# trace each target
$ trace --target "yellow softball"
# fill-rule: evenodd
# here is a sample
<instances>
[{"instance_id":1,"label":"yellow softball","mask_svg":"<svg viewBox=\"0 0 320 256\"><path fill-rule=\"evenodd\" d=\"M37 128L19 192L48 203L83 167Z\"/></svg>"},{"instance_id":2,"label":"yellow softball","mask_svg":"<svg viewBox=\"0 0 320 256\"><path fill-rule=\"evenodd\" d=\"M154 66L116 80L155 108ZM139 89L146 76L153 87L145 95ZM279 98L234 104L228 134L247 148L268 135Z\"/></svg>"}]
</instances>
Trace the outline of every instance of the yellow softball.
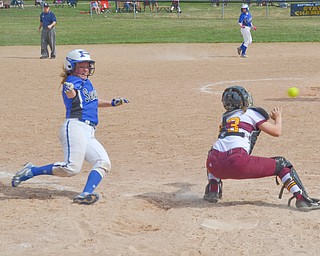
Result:
<instances>
[{"instance_id":1,"label":"yellow softball","mask_svg":"<svg viewBox=\"0 0 320 256\"><path fill-rule=\"evenodd\" d=\"M289 97L295 98L296 97L299 95L299 89L296 87L290 87L287 92Z\"/></svg>"}]
</instances>

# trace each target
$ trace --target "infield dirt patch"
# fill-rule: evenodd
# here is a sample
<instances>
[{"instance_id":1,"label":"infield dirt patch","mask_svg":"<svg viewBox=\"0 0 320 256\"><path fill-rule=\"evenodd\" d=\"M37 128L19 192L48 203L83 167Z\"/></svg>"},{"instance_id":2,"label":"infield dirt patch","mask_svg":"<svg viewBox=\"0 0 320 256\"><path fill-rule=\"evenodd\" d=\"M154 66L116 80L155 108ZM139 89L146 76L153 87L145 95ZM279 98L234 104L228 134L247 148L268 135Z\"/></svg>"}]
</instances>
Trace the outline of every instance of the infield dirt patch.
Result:
<instances>
[{"instance_id":1,"label":"infield dirt patch","mask_svg":"<svg viewBox=\"0 0 320 256\"><path fill-rule=\"evenodd\" d=\"M236 52L237 44L168 44L57 46L57 59L40 60L40 47L0 47L1 88L2 96L1 104L0 195L1 218L0 255L209 255L318 255L320 251L318 243L320 236L320 211L304 213L286 205L290 194L285 190L282 200L277 198L280 188L273 177L253 180L224 180L223 200L217 204L211 204L202 200L206 179L205 163L207 152L217 136L220 117L224 110L220 100L223 89L231 85L243 85L252 93L255 104L269 111L275 106L283 107L283 135L279 138L273 138L264 134L260 136L252 154L266 156L284 156L294 164L310 196L320 197L319 185L320 175L318 120L320 111L319 66L320 43L253 44L248 48L248 59L239 58ZM97 128L96 136L108 151L112 164L112 170L96 190L101 196L101 200L90 207L72 204L72 198L83 189L91 166L84 164L82 173L72 178L60 178L48 176L37 177L21 184L18 188L12 188L10 182L13 175L27 160L38 166L64 160L58 137L58 132L65 116L59 76L65 55L74 48L83 48L89 51L96 64L96 72L91 79L98 92L99 97L110 99L121 96L130 99L130 104L117 108L100 110L100 123ZM287 89L293 86L300 88L299 98L287 98Z\"/></svg>"}]
</instances>

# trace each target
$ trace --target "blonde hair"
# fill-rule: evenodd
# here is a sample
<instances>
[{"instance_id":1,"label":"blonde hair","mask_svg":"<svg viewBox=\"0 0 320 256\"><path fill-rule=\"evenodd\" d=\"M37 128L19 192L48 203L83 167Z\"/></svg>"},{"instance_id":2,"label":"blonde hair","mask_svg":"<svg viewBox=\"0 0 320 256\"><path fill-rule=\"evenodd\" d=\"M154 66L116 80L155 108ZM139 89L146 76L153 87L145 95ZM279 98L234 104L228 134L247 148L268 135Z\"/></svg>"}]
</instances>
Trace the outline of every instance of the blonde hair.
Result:
<instances>
[{"instance_id":1,"label":"blonde hair","mask_svg":"<svg viewBox=\"0 0 320 256\"><path fill-rule=\"evenodd\" d=\"M61 79L62 77L61 86L65 83L65 82L68 76L72 74L72 73L71 71L67 71L64 67L62 67L62 71L60 75Z\"/></svg>"}]
</instances>

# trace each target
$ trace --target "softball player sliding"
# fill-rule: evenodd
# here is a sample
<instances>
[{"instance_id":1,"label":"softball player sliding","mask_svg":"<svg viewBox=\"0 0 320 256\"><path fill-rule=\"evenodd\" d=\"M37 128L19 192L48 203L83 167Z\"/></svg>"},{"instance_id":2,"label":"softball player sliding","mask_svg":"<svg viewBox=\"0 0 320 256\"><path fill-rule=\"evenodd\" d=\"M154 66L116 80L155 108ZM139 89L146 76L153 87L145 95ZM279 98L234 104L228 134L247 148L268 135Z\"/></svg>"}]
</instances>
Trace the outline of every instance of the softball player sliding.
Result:
<instances>
[{"instance_id":1,"label":"softball player sliding","mask_svg":"<svg viewBox=\"0 0 320 256\"><path fill-rule=\"evenodd\" d=\"M88 52L82 49L75 49L66 56L64 67L62 85L62 95L66 109L66 119L60 130L60 141L62 145L64 153L64 162L58 162L44 166L39 167L35 166L30 163L25 164L24 168L16 173L12 180L12 186L16 187L22 182L39 175L53 175L63 177L70 177L80 173L84 160L92 165L92 169L89 175L85 186L82 193L76 196L73 201L80 204L90 204L94 203L99 199L99 195L93 192L102 179L111 168L109 156L104 148L95 137L95 129L98 124L98 107L113 107L122 105L129 102L124 98L114 99L110 101L99 99L96 91L88 77L94 74L96 61L92 60Z\"/></svg>"},{"instance_id":2,"label":"softball player sliding","mask_svg":"<svg viewBox=\"0 0 320 256\"><path fill-rule=\"evenodd\" d=\"M320 209L319 200L309 197L299 177L292 164L283 157L276 157L270 158L264 157L250 156L256 141L261 131L276 137L280 136L282 128L282 110L276 106L269 116L275 123L268 122L269 115L264 109L251 105L253 104L251 95L241 86L233 86L225 89L222 96L222 100L224 107L227 111L223 114L218 139L214 144L208 154L207 161L207 173L209 181L205 189L204 200L215 203L222 198L222 179L252 179L273 176L279 177L287 190L293 194L293 197L289 199L289 206L292 199L296 197L296 207L302 211L307 211L316 209ZM279 196L281 198L283 189L282 189Z\"/></svg>"},{"instance_id":3,"label":"softball player sliding","mask_svg":"<svg viewBox=\"0 0 320 256\"><path fill-rule=\"evenodd\" d=\"M242 4L241 9L241 13L239 19L239 24L241 28L241 31L240 29L243 38L243 42L241 46L238 48L237 49L238 54L242 57L245 58L247 57L246 52L246 51L248 47L252 42L252 38L250 30L253 28L255 31L256 29L256 28L252 23L252 17L249 11L249 6L246 4Z\"/></svg>"}]
</instances>

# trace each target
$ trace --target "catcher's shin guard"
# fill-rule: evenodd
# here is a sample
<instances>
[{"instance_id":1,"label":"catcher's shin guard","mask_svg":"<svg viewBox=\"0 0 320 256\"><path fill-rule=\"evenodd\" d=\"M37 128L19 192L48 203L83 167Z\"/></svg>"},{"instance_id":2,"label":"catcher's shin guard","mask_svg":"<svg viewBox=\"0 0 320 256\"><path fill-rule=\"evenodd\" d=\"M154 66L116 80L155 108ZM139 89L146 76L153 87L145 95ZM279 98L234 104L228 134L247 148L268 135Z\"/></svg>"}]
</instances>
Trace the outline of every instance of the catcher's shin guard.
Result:
<instances>
[{"instance_id":1,"label":"catcher's shin guard","mask_svg":"<svg viewBox=\"0 0 320 256\"><path fill-rule=\"evenodd\" d=\"M297 173L293 167L291 167L290 172L290 176L291 176L284 184L282 189L280 193L283 192L284 187L285 187L289 190L293 185L297 185L300 189L299 193L301 194L307 204L308 207L307 208L316 208L316 206L319 206L319 199L309 197L306 190L303 185ZM296 196L294 194L288 201L288 206L290 206L291 202ZM298 205L300 204L296 204L297 208L301 208ZM280 198L281 198L280 194L279 197Z\"/></svg>"},{"instance_id":2,"label":"catcher's shin guard","mask_svg":"<svg viewBox=\"0 0 320 256\"><path fill-rule=\"evenodd\" d=\"M289 161L282 157L275 157L276 163L276 170L275 174L278 176L281 170L286 167L290 169L290 176L284 183L280 191L279 195L279 199L283 198L282 197L283 191L286 187L289 192L290 192L290 190L293 186L297 185L297 186L300 190L294 194L299 193L307 203L312 204L318 204L319 200L319 199L309 197L305 188L296 171L293 167L291 163ZM293 195L288 201L288 206L290 206L291 202L297 196ZM276 182L278 186L279 184L277 177L276 176Z\"/></svg>"}]
</instances>

